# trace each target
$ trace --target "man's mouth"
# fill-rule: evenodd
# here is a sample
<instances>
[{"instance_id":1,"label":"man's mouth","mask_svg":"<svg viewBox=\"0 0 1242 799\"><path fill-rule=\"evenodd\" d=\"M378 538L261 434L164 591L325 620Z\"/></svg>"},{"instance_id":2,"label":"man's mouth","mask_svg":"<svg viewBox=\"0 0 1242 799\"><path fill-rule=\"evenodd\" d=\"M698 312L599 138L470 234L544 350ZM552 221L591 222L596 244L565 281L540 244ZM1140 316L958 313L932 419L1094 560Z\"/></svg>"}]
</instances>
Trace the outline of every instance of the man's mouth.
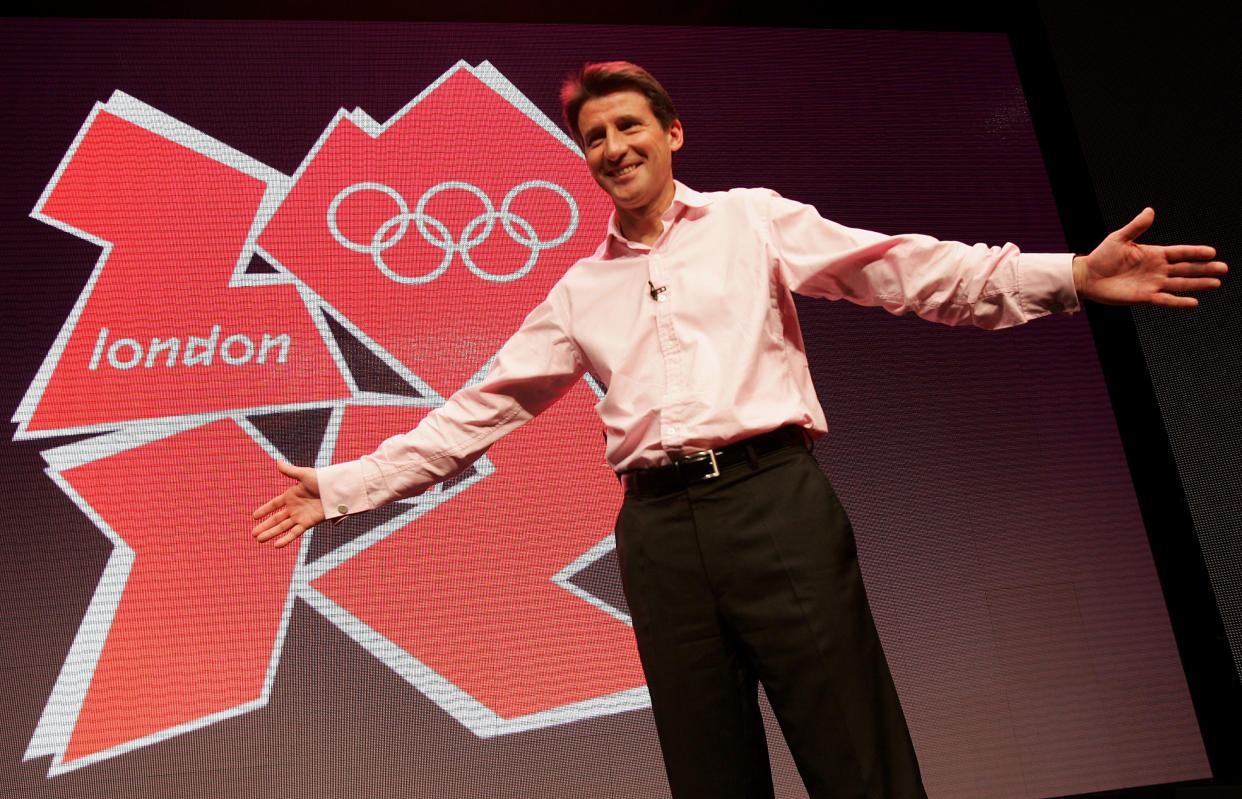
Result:
<instances>
[{"instance_id":1,"label":"man's mouth","mask_svg":"<svg viewBox=\"0 0 1242 799\"><path fill-rule=\"evenodd\" d=\"M633 163L608 172L609 177L616 178L623 177L635 171L641 164Z\"/></svg>"}]
</instances>

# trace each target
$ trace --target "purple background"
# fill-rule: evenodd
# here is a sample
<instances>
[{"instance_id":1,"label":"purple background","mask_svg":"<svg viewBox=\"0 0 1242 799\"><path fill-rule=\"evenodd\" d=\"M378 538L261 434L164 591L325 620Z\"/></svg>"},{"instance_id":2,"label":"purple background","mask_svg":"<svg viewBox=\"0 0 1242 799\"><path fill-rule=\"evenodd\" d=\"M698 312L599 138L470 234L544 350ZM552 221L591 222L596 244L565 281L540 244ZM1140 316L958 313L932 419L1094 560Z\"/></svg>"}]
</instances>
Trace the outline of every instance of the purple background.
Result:
<instances>
[{"instance_id":1,"label":"purple background","mask_svg":"<svg viewBox=\"0 0 1242 799\"><path fill-rule=\"evenodd\" d=\"M289 175L339 107L359 107L384 120L458 60L489 61L555 120L558 78L587 59L626 58L648 66L677 100L688 142L676 160L678 178L701 190L764 184L849 225L1058 251L1065 247L1007 40L991 34L375 24L7 21L3 25L6 119L1 133L7 188L0 200L0 302L4 303L3 405L14 409L98 257L96 249L27 216L93 103L120 89ZM1000 333L948 329L842 304L799 302L813 369L832 432L816 449L855 522L870 595L933 796L1045 796L1207 776L1207 768L1085 318L1055 319ZM38 453L52 442L4 442L0 451L15 506L5 519L0 581L7 690L0 708L0 775L20 796L223 795L652 796L666 792L648 713L632 713L485 741L478 740L306 607L296 609L270 704L264 709L48 781L45 759L23 764L20 759L107 556L107 542L45 476ZM779 773L783 796L798 796L796 774Z\"/></svg>"}]
</instances>

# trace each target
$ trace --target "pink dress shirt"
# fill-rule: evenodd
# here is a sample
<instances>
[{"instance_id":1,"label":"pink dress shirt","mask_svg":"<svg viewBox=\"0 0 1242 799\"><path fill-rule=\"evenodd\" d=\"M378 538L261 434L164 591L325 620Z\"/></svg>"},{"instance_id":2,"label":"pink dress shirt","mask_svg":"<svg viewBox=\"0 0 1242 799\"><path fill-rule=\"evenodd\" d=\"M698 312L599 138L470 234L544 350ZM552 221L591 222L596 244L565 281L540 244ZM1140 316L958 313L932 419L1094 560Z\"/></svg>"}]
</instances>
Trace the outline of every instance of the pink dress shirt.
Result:
<instances>
[{"instance_id":1,"label":"pink dress shirt","mask_svg":"<svg viewBox=\"0 0 1242 799\"><path fill-rule=\"evenodd\" d=\"M1021 254L1016 246L970 246L919 235L890 236L845 227L822 218L814 208L759 188L700 194L678 183L673 203L663 216L664 230L651 247L625 240L614 216L607 237L594 254L573 265L501 349L483 381L459 391L412 431L387 439L372 455L317 470L327 518L365 510L419 493L461 471L495 441L547 408L589 370L608 388L597 409L606 429L608 462L619 472L652 466L790 424L802 426L817 438L828 428L813 386L791 292L882 307L895 314L913 313L936 322L998 328L1080 308L1072 280L1072 255Z\"/></svg>"}]
</instances>

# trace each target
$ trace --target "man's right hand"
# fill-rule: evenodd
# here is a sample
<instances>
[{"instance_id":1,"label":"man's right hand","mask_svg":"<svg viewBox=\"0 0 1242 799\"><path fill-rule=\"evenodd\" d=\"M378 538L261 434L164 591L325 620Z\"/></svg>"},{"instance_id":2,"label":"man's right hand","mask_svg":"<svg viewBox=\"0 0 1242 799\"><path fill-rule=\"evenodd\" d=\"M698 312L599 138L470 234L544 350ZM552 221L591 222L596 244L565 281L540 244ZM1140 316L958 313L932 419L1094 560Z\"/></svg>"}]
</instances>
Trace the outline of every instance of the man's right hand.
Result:
<instances>
[{"instance_id":1,"label":"man's right hand","mask_svg":"<svg viewBox=\"0 0 1242 799\"><path fill-rule=\"evenodd\" d=\"M260 522L252 529L252 534L260 543L276 539L273 546L280 548L295 540L311 527L326 519L320 498L316 471L312 468L294 466L280 461L278 468L282 474L298 481L295 485L258 508L252 517Z\"/></svg>"}]
</instances>

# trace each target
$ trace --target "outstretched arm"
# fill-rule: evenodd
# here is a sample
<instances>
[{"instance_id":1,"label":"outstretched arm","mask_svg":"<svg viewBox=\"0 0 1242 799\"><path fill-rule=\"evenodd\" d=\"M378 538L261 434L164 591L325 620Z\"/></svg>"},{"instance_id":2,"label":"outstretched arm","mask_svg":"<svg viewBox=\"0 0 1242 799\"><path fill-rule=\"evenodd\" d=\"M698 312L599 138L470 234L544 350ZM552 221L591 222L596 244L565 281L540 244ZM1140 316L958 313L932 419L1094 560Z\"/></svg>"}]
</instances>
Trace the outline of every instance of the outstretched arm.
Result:
<instances>
[{"instance_id":1,"label":"outstretched arm","mask_svg":"<svg viewBox=\"0 0 1242 799\"><path fill-rule=\"evenodd\" d=\"M1227 273L1226 263L1213 260L1217 254L1213 247L1197 245L1157 246L1136 243L1136 239L1150 227L1155 217L1154 209L1147 207L1125 226L1106 237L1089 255L1075 257L1073 265L1075 287L1080 297L1106 304L1150 304L1168 307L1188 308L1198 305L1197 298L1181 296L1174 293L1215 289L1221 285L1217 276Z\"/></svg>"},{"instance_id":2,"label":"outstretched arm","mask_svg":"<svg viewBox=\"0 0 1242 799\"><path fill-rule=\"evenodd\" d=\"M319 522L362 512L399 499L412 497L461 472L499 438L530 420L568 391L587 368L567 330L569 315L562 296L555 287L546 300L534 309L497 354L483 381L463 388L426 416L414 430L385 439L371 455L315 469L279 464L280 472L298 482L254 511L253 536L260 542L274 541L276 547L286 546Z\"/></svg>"},{"instance_id":3,"label":"outstretched arm","mask_svg":"<svg viewBox=\"0 0 1242 799\"><path fill-rule=\"evenodd\" d=\"M309 528L324 520L325 516L320 498L317 475L313 468L295 466L282 462L277 465L281 473L298 481L286 491L270 500L254 512L253 518L259 521L251 532L260 543L276 538L274 546L280 548L295 540Z\"/></svg>"}]
</instances>

